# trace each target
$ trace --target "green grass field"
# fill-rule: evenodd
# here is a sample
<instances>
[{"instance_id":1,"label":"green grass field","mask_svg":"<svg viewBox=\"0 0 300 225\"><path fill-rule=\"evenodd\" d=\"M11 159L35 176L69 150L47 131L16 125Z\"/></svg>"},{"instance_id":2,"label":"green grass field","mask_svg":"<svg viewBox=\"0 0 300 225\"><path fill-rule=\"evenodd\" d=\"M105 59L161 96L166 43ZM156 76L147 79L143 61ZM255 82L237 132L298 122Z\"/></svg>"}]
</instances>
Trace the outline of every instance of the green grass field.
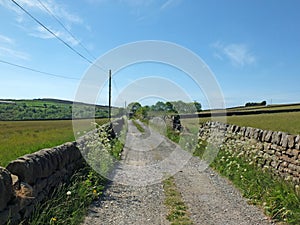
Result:
<instances>
[{"instance_id":1,"label":"green grass field","mask_svg":"<svg viewBox=\"0 0 300 225\"><path fill-rule=\"evenodd\" d=\"M82 104L77 104L74 106L72 101L68 101L55 99L45 99L23 100L10 100L0 99L0 121L16 121L33 120L66 119L70 119L74 116L77 118L86 118L93 117L93 115L98 118L104 118L108 116L106 106ZM114 107L113 106L112 111L113 115L119 114L119 109ZM73 112L73 106L76 110ZM74 112L74 115L71 113Z\"/></svg>"},{"instance_id":2,"label":"green grass field","mask_svg":"<svg viewBox=\"0 0 300 225\"><path fill-rule=\"evenodd\" d=\"M300 104L279 104L281 105L276 105L258 106L240 107L236 107L227 109L227 111L249 111L256 110L254 111L265 110L278 110L295 109L300 109Z\"/></svg>"},{"instance_id":3,"label":"green grass field","mask_svg":"<svg viewBox=\"0 0 300 225\"><path fill-rule=\"evenodd\" d=\"M262 114L249 115L237 116L230 116L226 118L228 124L235 124L239 126L246 126L258 128L266 130L281 131L286 132L292 134L300 134L300 112L290 112L286 113ZM210 120L210 118L202 118L198 119L195 118L191 119L181 119L182 125L187 127L194 132L198 129L198 124ZM218 120L221 118L215 117L214 120Z\"/></svg>"},{"instance_id":4,"label":"green grass field","mask_svg":"<svg viewBox=\"0 0 300 225\"><path fill-rule=\"evenodd\" d=\"M241 126L247 126L268 130L279 131L283 131L292 134L300 134L300 112L290 112L288 113L283 113L267 114L251 115L239 116L235 116L227 117L227 123L234 124Z\"/></svg>"},{"instance_id":5,"label":"green grass field","mask_svg":"<svg viewBox=\"0 0 300 225\"><path fill-rule=\"evenodd\" d=\"M5 121L0 121L0 166L6 166L10 161L15 159L23 155L31 153L44 148L47 148L59 145L69 141L73 141L74 137L72 125L72 120L60 120L58 121ZM98 123L102 124L108 121L106 119L97 120Z\"/></svg>"}]
</instances>

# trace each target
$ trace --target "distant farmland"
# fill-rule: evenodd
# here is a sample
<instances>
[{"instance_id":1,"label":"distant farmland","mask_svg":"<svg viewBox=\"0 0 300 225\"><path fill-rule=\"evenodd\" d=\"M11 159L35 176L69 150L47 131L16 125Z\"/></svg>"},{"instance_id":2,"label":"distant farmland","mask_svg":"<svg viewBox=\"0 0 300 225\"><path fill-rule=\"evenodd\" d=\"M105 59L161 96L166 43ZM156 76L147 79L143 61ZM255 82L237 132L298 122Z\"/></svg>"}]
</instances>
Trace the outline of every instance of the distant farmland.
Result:
<instances>
[{"instance_id":1,"label":"distant farmland","mask_svg":"<svg viewBox=\"0 0 300 225\"><path fill-rule=\"evenodd\" d=\"M53 99L45 99L23 100L13 100L15 99L7 100L0 100L0 120L4 121L29 120L39 120L72 119L72 112L73 102L69 101ZM94 116L97 118L104 118L108 117L108 110L107 106L94 105L79 103L76 106L76 111L75 118L86 118ZM112 111L117 113L117 108Z\"/></svg>"},{"instance_id":2,"label":"distant farmland","mask_svg":"<svg viewBox=\"0 0 300 225\"><path fill-rule=\"evenodd\" d=\"M300 112L286 112L282 113L278 113L266 114L268 113L260 114L244 115L234 116L230 116L226 117L227 124L234 124L240 126L247 126L266 130L281 131L286 132L292 134L300 134ZM186 126L195 132L197 129L199 123L203 123L211 119L210 117L205 117L203 118L190 118L181 120L182 124ZM214 120L224 121L223 120L224 117L214 117Z\"/></svg>"},{"instance_id":3,"label":"distant farmland","mask_svg":"<svg viewBox=\"0 0 300 225\"><path fill-rule=\"evenodd\" d=\"M70 141L74 141L74 137L72 125L72 120L60 120L56 121L0 121L0 166L6 166L10 161L15 159L23 155L34 152L43 148L53 147L64 143ZM107 122L107 119L101 119L96 121L101 124ZM84 126L82 129L85 130Z\"/></svg>"}]
</instances>

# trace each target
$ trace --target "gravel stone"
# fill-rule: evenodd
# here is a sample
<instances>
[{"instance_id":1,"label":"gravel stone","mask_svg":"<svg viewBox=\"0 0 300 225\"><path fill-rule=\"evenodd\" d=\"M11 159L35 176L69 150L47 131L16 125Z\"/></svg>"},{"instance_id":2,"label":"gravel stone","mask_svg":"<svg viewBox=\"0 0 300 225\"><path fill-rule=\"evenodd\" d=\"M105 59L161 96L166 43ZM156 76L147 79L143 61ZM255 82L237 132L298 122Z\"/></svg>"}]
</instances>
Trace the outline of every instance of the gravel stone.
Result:
<instances>
[{"instance_id":1,"label":"gravel stone","mask_svg":"<svg viewBox=\"0 0 300 225\"><path fill-rule=\"evenodd\" d=\"M238 190L232 186L230 182L221 177L204 163L197 158L190 155L190 159L186 164L175 176L175 182L190 213L191 220L196 224L203 225L262 225L273 224L263 213L261 209L247 203L247 199L243 198ZM130 224L143 225L164 225L171 224L166 220L167 210L164 201L165 197L162 182L157 182L153 184L143 186L131 185L125 185L115 181L111 181L107 186L101 198L90 206L88 214L85 219L83 225L126 225ZM139 166L144 165L154 164L171 154L177 147L164 137L160 137L160 144L157 144L159 134L151 135L147 135L149 128L145 127L145 133L141 135L130 120L128 126L127 140L135 140L134 142L126 143L121 162ZM137 150L142 146L144 150L137 154ZM117 172L123 173L119 167ZM184 151L183 158L188 152ZM156 147L149 148L151 145Z\"/></svg>"}]
</instances>

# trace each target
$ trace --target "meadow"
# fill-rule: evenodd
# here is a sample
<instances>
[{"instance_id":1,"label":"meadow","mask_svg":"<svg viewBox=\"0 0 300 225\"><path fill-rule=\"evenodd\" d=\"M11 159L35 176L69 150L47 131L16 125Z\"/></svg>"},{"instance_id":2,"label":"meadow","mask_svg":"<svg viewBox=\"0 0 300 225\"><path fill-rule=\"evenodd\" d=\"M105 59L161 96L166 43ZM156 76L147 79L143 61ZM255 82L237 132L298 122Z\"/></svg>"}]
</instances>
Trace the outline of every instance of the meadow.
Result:
<instances>
[{"instance_id":1,"label":"meadow","mask_svg":"<svg viewBox=\"0 0 300 225\"><path fill-rule=\"evenodd\" d=\"M72 125L72 120L58 120L54 121L0 121L0 166L6 166L10 161L15 159L19 157L39 150L45 148L53 147L64 143L70 141L74 141L74 137ZM108 121L106 119L99 119L96 123L102 124Z\"/></svg>"},{"instance_id":2,"label":"meadow","mask_svg":"<svg viewBox=\"0 0 300 225\"><path fill-rule=\"evenodd\" d=\"M300 112L286 112L284 113L262 114L247 115L237 116L227 116L226 120L228 124L234 124L240 126L245 126L257 128L266 130L281 131L286 132L292 134L300 134ZM200 123L204 123L212 118L194 118L192 119L181 119L181 123L185 126L192 132L197 132ZM213 119L217 121L223 121L225 118L215 117Z\"/></svg>"}]
</instances>

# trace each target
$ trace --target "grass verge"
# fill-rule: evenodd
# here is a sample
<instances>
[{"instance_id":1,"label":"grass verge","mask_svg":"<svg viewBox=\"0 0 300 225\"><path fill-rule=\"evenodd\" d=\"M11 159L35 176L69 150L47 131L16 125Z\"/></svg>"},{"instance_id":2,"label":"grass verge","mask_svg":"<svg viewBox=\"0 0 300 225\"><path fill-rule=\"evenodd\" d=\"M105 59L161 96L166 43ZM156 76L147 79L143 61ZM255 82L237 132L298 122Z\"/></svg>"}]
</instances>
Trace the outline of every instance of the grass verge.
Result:
<instances>
[{"instance_id":1,"label":"grass verge","mask_svg":"<svg viewBox=\"0 0 300 225\"><path fill-rule=\"evenodd\" d=\"M24 222L23 224L28 224L43 225L47 224L54 225L54 224L61 225L69 224L70 225L76 225L80 224L83 220L88 208L92 201L98 199L101 194L105 184L106 180L103 178L89 167L86 166L73 175L68 183L59 185L53 192L45 202L40 204L36 206L35 210L27 223Z\"/></svg>"},{"instance_id":2,"label":"grass verge","mask_svg":"<svg viewBox=\"0 0 300 225\"><path fill-rule=\"evenodd\" d=\"M180 132L178 132L174 130L169 126L166 126L166 134L167 138L168 138L172 141L176 143L179 143L180 139Z\"/></svg>"},{"instance_id":3,"label":"grass verge","mask_svg":"<svg viewBox=\"0 0 300 225\"><path fill-rule=\"evenodd\" d=\"M132 120L133 123L140 132L143 133L145 132L145 130L136 120Z\"/></svg>"},{"instance_id":4,"label":"grass verge","mask_svg":"<svg viewBox=\"0 0 300 225\"><path fill-rule=\"evenodd\" d=\"M37 205L34 212L29 220L22 224L30 224L41 225L48 224L52 225L57 224L61 225L64 224L77 225L82 222L86 214L89 205L101 195L107 180L89 166L85 164L85 167L73 175L67 183L58 186L44 203ZM107 151L107 154L111 154L114 158L119 159L123 148L123 142L117 138L109 140L107 126L98 127L99 131L99 136L103 143L102 143L97 140L88 144L97 146L101 143L103 147L103 151ZM103 171L109 170L113 162L108 160L102 163L107 167ZM120 139L124 133L122 130Z\"/></svg>"},{"instance_id":5,"label":"grass verge","mask_svg":"<svg viewBox=\"0 0 300 225\"><path fill-rule=\"evenodd\" d=\"M168 213L167 218L171 223L171 225L191 225L193 224L189 216L188 210L183 201L180 193L176 186L175 181L173 177L171 177L163 181L163 186L165 194L165 205L166 205L168 209Z\"/></svg>"},{"instance_id":6,"label":"grass verge","mask_svg":"<svg viewBox=\"0 0 300 225\"><path fill-rule=\"evenodd\" d=\"M247 159L232 152L226 149L221 149L218 155L210 166L221 174L231 180L234 185L240 189L244 197L248 198L250 203L262 207L266 215L276 222L284 222L288 224L300 224L300 191L299 186L295 186L271 174L271 172L267 169L262 169L258 167L248 158ZM205 148L205 142L198 146L201 148ZM198 150L200 154L204 151L203 150Z\"/></svg>"},{"instance_id":7,"label":"grass verge","mask_svg":"<svg viewBox=\"0 0 300 225\"><path fill-rule=\"evenodd\" d=\"M122 159L121 158L121 154L123 150L124 144L119 138L117 138L111 141L112 143L111 142L112 147L111 148L111 152L110 152L113 157L118 160Z\"/></svg>"}]
</instances>

